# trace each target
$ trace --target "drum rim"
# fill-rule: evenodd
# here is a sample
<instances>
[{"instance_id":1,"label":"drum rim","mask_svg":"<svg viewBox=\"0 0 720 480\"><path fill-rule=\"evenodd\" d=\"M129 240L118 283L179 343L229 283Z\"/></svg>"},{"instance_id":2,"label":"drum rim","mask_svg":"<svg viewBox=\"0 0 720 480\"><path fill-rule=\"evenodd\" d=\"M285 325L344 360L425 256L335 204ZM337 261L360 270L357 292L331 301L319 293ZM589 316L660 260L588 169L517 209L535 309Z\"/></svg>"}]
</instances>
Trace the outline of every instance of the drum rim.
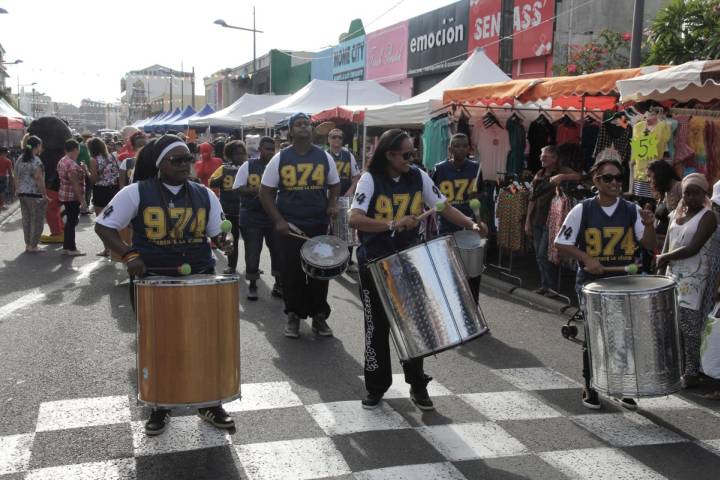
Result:
<instances>
[{"instance_id":1,"label":"drum rim","mask_svg":"<svg viewBox=\"0 0 720 480\"><path fill-rule=\"evenodd\" d=\"M138 391L137 395L137 403L140 404L152 407L169 408L207 408L224 404L242 398L241 388L238 393L223 399L205 402L191 403L161 403L142 400Z\"/></svg>"},{"instance_id":2,"label":"drum rim","mask_svg":"<svg viewBox=\"0 0 720 480\"><path fill-rule=\"evenodd\" d=\"M174 277L170 276L152 276L136 279L133 283L137 286L177 287L184 286L207 285L238 283L240 278L238 273L229 275L211 274L198 274Z\"/></svg>"},{"instance_id":3,"label":"drum rim","mask_svg":"<svg viewBox=\"0 0 720 480\"><path fill-rule=\"evenodd\" d=\"M609 295L624 295L641 294L659 292L677 287L677 283L670 277L661 275L618 275L620 276L609 277L598 279L583 285L582 290L583 293ZM613 279L627 278L628 277L663 279L669 282L667 285L650 288L643 290L611 290L611 291L595 289L591 289L590 286L597 283L600 281L614 281Z\"/></svg>"},{"instance_id":4,"label":"drum rim","mask_svg":"<svg viewBox=\"0 0 720 480\"><path fill-rule=\"evenodd\" d=\"M336 263L329 265L322 266L310 261L305 254L305 247L308 243L309 240L304 243L301 247L300 252L301 261L311 265L316 268L326 269L330 269L339 267L346 263L350 260L349 244L338 237L334 235L319 235L311 238L310 240L315 240L319 238L331 238L335 239L342 244L344 244L345 249L342 249L343 245L338 245L344 253L343 259ZM308 247L308 249L312 247Z\"/></svg>"},{"instance_id":5,"label":"drum rim","mask_svg":"<svg viewBox=\"0 0 720 480\"><path fill-rule=\"evenodd\" d=\"M368 268L371 265L387 259L395 255L411 251L412 250L425 245L429 245L438 242L447 242L452 241L453 245L455 244L452 235L445 235L440 237L434 238L428 241L422 241L405 249L396 251L383 256L372 259L367 261Z\"/></svg>"},{"instance_id":6,"label":"drum rim","mask_svg":"<svg viewBox=\"0 0 720 480\"><path fill-rule=\"evenodd\" d=\"M457 248L463 250L474 250L486 247L487 243L487 238L479 237L477 233L471 230L458 230L451 235L455 241ZM480 240L480 244L472 247L467 247L459 245L457 241L457 236L463 236L468 237L472 234L478 236Z\"/></svg>"}]
</instances>

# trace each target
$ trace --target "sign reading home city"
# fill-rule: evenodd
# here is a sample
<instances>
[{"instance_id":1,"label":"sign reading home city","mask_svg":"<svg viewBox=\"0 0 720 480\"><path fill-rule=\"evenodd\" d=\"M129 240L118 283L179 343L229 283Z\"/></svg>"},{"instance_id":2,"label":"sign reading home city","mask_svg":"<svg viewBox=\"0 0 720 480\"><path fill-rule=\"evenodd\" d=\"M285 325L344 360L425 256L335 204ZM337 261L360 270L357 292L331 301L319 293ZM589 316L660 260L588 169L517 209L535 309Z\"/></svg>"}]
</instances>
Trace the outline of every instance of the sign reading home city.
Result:
<instances>
[{"instance_id":1,"label":"sign reading home city","mask_svg":"<svg viewBox=\"0 0 720 480\"><path fill-rule=\"evenodd\" d=\"M333 80L362 80L364 77L365 61L365 54L366 48L364 35L343 42L333 48Z\"/></svg>"},{"instance_id":2,"label":"sign reading home city","mask_svg":"<svg viewBox=\"0 0 720 480\"><path fill-rule=\"evenodd\" d=\"M467 47L468 1L464 0L408 20L408 76L415 76L448 70L462 64L466 57Z\"/></svg>"}]
</instances>

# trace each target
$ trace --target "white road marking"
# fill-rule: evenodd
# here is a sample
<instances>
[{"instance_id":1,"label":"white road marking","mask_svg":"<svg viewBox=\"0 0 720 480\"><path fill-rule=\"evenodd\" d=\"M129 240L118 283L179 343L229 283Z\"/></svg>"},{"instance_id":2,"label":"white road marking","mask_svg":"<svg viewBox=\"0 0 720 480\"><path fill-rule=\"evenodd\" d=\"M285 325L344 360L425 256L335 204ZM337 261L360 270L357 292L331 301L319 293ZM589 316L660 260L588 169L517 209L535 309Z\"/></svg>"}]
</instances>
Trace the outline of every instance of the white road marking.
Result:
<instances>
[{"instance_id":1,"label":"white road marking","mask_svg":"<svg viewBox=\"0 0 720 480\"><path fill-rule=\"evenodd\" d=\"M102 462L98 462L52 467L35 470L27 473L25 480L132 480L136 478L135 465L135 459L121 459Z\"/></svg>"},{"instance_id":2,"label":"white road marking","mask_svg":"<svg viewBox=\"0 0 720 480\"><path fill-rule=\"evenodd\" d=\"M75 270L80 274L76 276L75 281L76 283L89 278L93 271L106 262L102 259L99 259L87 264L83 265Z\"/></svg>"},{"instance_id":3,"label":"white road marking","mask_svg":"<svg viewBox=\"0 0 720 480\"><path fill-rule=\"evenodd\" d=\"M410 385L406 384L404 374L392 374L392 385L382 397L388 399L403 398L409 398L409 393ZM452 396L453 393L437 381L432 381L427 386L428 393L431 397L446 396ZM364 381L364 376L360 375L359 378Z\"/></svg>"},{"instance_id":4,"label":"white road marking","mask_svg":"<svg viewBox=\"0 0 720 480\"><path fill-rule=\"evenodd\" d=\"M265 383L242 384L241 389L242 398L223 405L227 412L237 412L302 406L302 402L299 398L292 390L289 382L269 382Z\"/></svg>"},{"instance_id":5,"label":"white road marking","mask_svg":"<svg viewBox=\"0 0 720 480\"><path fill-rule=\"evenodd\" d=\"M34 434L23 434L0 437L0 475L25 471L27 469L31 454L31 449L34 438Z\"/></svg>"},{"instance_id":6,"label":"white road marking","mask_svg":"<svg viewBox=\"0 0 720 480\"><path fill-rule=\"evenodd\" d=\"M637 413L621 413L617 414L594 414L571 417L572 421L614 446L619 447L624 447L682 442L689 441L683 437L657 424Z\"/></svg>"},{"instance_id":7,"label":"white road marking","mask_svg":"<svg viewBox=\"0 0 720 480\"><path fill-rule=\"evenodd\" d=\"M35 289L0 308L0 320L27 306L45 299L46 295L38 289Z\"/></svg>"},{"instance_id":8,"label":"white road marking","mask_svg":"<svg viewBox=\"0 0 720 480\"><path fill-rule=\"evenodd\" d=\"M129 400L127 396L109 396L106 397L73 399L40 403L36 431L51 431L123 423L131 422L131 415L129 407Z\"/></svg>"},{"instance_id":9,"label":"white road marking","mask_svg":"<svg viewBox=\"0 0 720 480\"><path fill-rule=\"evenodd\" d=\"M609 448L599 448L595 449L585 449L539 453L537 455L550 464L571 478L601 480L664 480L665 477L643 464L618 450Z\"/></svg>"},{"instance_id":10,"label":"white road marking","mask_svg":"<svg viewBox=\"0 0 720 480\"><path fill-rule=\"evenodd\" d=\"M421 464L397 466L359 472L353 475L358 480L466 480L466 477L459 472L451 463L433 463L431 464Z\"/></svg>"},{"instance_id":11,"label":"white road marking","mask_svg":"<svg viewBox=\"0 0 720 480\"><path fill-rule=\"evenodd\" d=\"M235 446L240 461L249 479L256 480L295 479L299 480L321 478L350 474L351 471L342 454L338 451L330 438L311 438L295 440L282 441Z\"/></svg>"},{"instance_id":12,"label":"white road marking","mask_svg":"<svg viewBox=\"0 0 720 480\"><path fill-rule=\"evenodd\" d=\"M523 454L528 452L527 448L498 425L491 422L474 423L428 426L415 429L442 454L450 461L472 460L482 458L490 458Z\"/></svg>"},{"instance_id":13,"label":"white road marking","mask_svg":"<svg viewBox=\"0 0 720 480\"><path fill-rule=\"evenodd\" d=\"M359 400L328 403L324 403L304 406L324 432L330 436L380 430L389 430L411 428L404 418L385 402L381 402L378 408L371 410L363 409Z\"/></svg>"},{"instance_id":14,"label":"white road marking","mask_svg":"<svg viewBox=\"0 0 720 480\"><path fill-rule=\"evenodd\" d=\"M203 449L231 444L231 439L226 430L217 429L193 414L192 416L184 416L172 417L166 432L156 437L150 437L145 434L144 427L144 422L132 422L131 427L133 438L134 453L136 457L143 456L159 455L168 453Z\"/></svg>"},{"instance_id":15,"label":"white road marking","mask_svg":"<svg viewBox=\"0 0 720 480\"><path fill-rule=\"evenodd\" d=\"M506 392L500 392L469 394L465 394L459 395L460 398L491 420L524 420L559 417L563 415L529 393L520 391L508 391Z\"/></svg>"},{"instance_id":16,"label":"white road marking","mask_svg":"<svg viewBox=\"0 0 720 480\"><path fill-rule=\"evenodd\" d=\"M533 368L527 368L505 369L493 370L494 373L513 385L523 390L542 390L557 389L580 388L579 384L570 378L552 369L543 367L537 367Z\"/></svg>"}]
</instances>

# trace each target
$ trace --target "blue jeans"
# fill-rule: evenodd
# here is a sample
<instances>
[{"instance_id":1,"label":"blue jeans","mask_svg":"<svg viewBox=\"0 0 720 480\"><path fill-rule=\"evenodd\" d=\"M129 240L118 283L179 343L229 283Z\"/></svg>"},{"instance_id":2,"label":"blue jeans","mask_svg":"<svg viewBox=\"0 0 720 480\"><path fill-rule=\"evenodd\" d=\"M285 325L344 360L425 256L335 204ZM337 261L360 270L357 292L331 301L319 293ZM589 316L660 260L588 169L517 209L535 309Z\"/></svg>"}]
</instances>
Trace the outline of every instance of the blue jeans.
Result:
<instances>
[{"instance_id":1,"label":"blue jeans","mask_svg":"<svg viewBox=\"0 0 720 480\"><path fill-rule=\"evenodd\" d=\"M277 279L280 275L280 269L277 249L274 243L275 238L274 234L273 227L240 227L245 249L246 277L247 281L255 281L260 278L259 271L260 257L264 240L270 252L271 262L271 273Z\"/></svg>"},{"instance_id":2,"label":"blue jeans","mask_svg":"<svg viewBox=\"0 0 720 480\"><path fill-rule=\"evenodd\" d=\"M549 240L548 229L546 225L533 225L533 243L536 257L536 261L540 272L541 282L541 288L556 290L557 272L557 267L548 260L548 250Z\"/></svg>"}]
</instances>

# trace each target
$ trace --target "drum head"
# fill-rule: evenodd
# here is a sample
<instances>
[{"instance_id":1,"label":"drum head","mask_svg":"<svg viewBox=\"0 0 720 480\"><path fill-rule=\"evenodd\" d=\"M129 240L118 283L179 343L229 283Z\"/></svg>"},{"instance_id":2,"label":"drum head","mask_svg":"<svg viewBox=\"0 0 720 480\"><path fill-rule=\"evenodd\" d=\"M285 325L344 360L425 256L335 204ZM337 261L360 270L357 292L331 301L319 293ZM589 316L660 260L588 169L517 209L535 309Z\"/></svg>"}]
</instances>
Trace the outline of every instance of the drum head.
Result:
<instances>
[{"instance_id":1,"label":"drum head","mask_svg":"<svg viewBox=\"0 0 720 480\"><path fill-rule=\"evenodd\" d=\"M473 249L483 247L485 246L487 240L481 237L477 232L470 230L459 230L461 231L454 232L453 235L458 248L465 249Z\"/></svg>"},{"instance_id":2,"label":"drum head","mask_svg":"<svg viewBox=\"0 0 720 480\"><path fill-rule=\"evenodd\" d=\"M601 279L590 283L584 286L583 290L590 292L601 292L628 293L643 292L673 287L676 283L671 279L664 276L634 275L620 276Z\"/></svg>"},{"instance_id":3,"label":"drum head","mask_svg":"<svg viewBox=\"0 0 720 480\"><path fill-rule=\"evenodd\" d=\"M346 262L349 258L348 244L335 236L323 235L314 237L304 243L301 249L301 256L309 263L321 268L338 266Z\"/></svg>"}]
</instances>

